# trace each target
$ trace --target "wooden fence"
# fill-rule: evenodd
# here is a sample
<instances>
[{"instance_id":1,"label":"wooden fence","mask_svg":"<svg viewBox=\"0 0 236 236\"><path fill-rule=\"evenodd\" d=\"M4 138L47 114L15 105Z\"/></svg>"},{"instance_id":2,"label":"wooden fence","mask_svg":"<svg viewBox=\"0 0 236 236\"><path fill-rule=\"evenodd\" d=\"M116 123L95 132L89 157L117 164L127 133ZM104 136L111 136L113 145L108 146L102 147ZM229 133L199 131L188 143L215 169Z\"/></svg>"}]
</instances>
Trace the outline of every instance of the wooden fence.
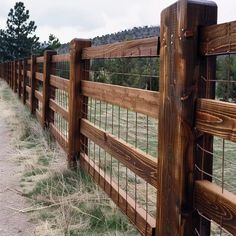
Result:
<instances>
[{"instance_id":1,"label":"wooden fence","mask_svg":"<svg viewBox=\"0 0 236 236\"><path fill-rule=\"evenodd\" d=\"M216 55L236 53L236 22L217 25L217 6L211 2L180 0L164 10L161 15L161 37L141 39L94 47L89 40L73 39L70 45L70 54L58 55L52 51L46 51L43 57L32 56L31 58L0 64L0 77L5 79L43 126L48 128L68 155L69 166L74 166L77 162L109 196L137 228L142 235L210 235L211 221L216 223L229 234L236 235L236 195L212 181L214 160L213 136L235 142L236 104L215 100ZM158 57L160 55L160 92L152 91L89 81L91 60L101 59ZM147 125L151 118L158 123L158 158L138 146L137 127L139 114L145 116ZM133 143L129 142L129 136L122 138L122 126L128 132L131 120L130 113L136 118L136 138ZM147 201L150 193L148 186L153 187L155 195L157 214L150 214ZM145 192L146 203L142 205L137 196L141 192ZM127 171L132 171L134 178L133 183L127 181ZM118 178L112 178L113 164L118 168ZM108 118L112 120L111 129L107 128ZM107 163L109 156L110 166L103 168L102 163ZM146 126L147 146L150 132ZM128 114L123 124L121 117ZM138 177L144 182L138 186ZM129 193L129 188L134 189L133 193ZM117 123L113 122L117 113ZM118 132L114 131L116 125ZM126 181L121 182L126 176ZM123 109L128 113L122 113Z\"/></svg>"}]
</instances>

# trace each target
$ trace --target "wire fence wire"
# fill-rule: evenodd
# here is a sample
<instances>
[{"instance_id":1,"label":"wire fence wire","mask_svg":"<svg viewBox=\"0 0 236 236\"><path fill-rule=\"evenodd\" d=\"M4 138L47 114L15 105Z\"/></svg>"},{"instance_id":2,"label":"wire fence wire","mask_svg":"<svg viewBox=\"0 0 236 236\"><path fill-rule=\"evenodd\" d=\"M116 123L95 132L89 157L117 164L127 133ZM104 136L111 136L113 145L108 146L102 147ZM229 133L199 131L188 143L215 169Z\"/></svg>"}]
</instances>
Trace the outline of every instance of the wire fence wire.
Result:
<instances>
[{"instance_id":1,"label":"wire fence wire","mask_svg":"<svg viewBox=\"0 0 236 236\"><path fill-rule=\"evenodd\" d=\"M83 113L83 117L87 118L91 123L111 134L117 138L122 140L145 153L157 158L158 142L157 136L158 124L157 120L141 113L134 112L111 103L88 97L83 105L88 107ZM143 208L146 212L146 222L149 215L156 218L156 203L157 189L138 176L113 156L89 139L83 138L88 142L81 142L82 153L88 154L89 162L98 167L99 171L107 175L111 182L115 182L118 187L118 191L125 191L126 201L129 196L135 201L135 213L137 208ZM86 72L90 74L90 80L92 81L137 88L153 90L158 90L158 84L159 76L157 68L158 58L138 58L133 59L101 59L92 61L90 68L86 68ZM136 223L136 214L134 221Z\"/></svg>"},{"instance_id":2,"label":"wire fence wire","mask_svg":"<svg viewBox=\"0 0 236 236\"><path fill-rule=\"evenodd\" d=\"M202 162L210 162L213 160L212 168L212 172L205 171L202 166L195 165L195 170L197 174L201 174L202 178L206 177L206 178L210 179L221 188L223 194L226 190L236 195L236 155L235 157L236 149L236 143L214 136L213 139L213 148L209 150L199 144L197 145L197 149L198 155L205 158ZM217 56L216 79L210 79L206 76L202 74L201 79L205 82L205 86L207 83L215 87L215 99L218 100L231 103L236 103L236 56L230 54L222 56ZM199 214L201 217L202 221L207 221L211 223L211 235L232 235L223 228L221 224L215 223L199 212ZM201 225L199 229L195 229L196 235L201 235Z\"/></svg>"}]
</instances>

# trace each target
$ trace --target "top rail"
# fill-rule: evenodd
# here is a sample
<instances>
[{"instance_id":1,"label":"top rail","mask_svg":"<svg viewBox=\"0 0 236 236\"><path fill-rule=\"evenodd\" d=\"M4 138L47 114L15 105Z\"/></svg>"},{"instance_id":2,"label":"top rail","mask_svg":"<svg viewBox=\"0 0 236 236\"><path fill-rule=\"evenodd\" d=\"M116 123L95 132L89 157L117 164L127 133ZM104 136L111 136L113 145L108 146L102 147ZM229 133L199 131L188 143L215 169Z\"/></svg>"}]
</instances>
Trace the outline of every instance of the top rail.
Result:
<instances>
[{"instance_id":1,"label":"top rail","mask_svg":"<svg viewBox=\"0 0 236 236\"><path fill-rule=\"evenodd\" d=\"M123 42L116 43L104 45L93 47L89 47L84 49L82 55L82 59L97 59L102 58L106 59L117 58L143 57L155 57L159 55L160 44L159 37L152 37L150 38L140 39Z\"/></svg>"},{"instance_id":2,"label":"top rail","mask_svg":"<svg viewBox=\"0 0 236 236\"><path fill-rule=\"evenodd\" d=\"M236 53L236 21L232 21L234 22L230 22L221 24L213 25L202 28L201 33L201 39L200 50L201 54L206 56L209 55L219 55L231 53Z\"/></svg>"},{"instance_id":3,"label":"top rail","mask_svg":"<svg viewBox=\"0 0 236 236\"><path fill-rule=\"evenodd\" d=\"M65 62L70 61L70 54L62 54L58 55L53 55L52 58L52 63L61 62Z\"/></svg>"}]
</instances>

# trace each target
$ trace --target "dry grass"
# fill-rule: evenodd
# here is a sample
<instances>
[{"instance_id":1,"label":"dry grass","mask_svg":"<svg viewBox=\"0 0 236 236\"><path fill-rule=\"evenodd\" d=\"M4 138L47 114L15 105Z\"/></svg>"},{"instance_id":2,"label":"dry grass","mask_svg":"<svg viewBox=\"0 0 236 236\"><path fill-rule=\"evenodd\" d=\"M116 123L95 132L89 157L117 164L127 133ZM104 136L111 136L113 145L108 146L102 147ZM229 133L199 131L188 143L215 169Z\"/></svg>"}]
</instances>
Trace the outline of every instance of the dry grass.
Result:
<instances>
[{"instance_id":1,"label":"dry grass","mask_svg":"<svg viewBox=\"0 0 236 236\"><path fill-rule=\"evenodd\" d=\"M32 204L32 207L20 211L31 215L32 220L35 224L35 235L39 236L58 235L74 235L72 236L83 235L139 235L135 228L130 224L126 218L97 186L93 183L89 177L79 170L75 171L70 171L66 169L66 155L54 142L47 131L42 130L35 118L30 115L27 109L18 100L17 96L12 93L5 82L0 81L0 96L4 103L1 103L1 109L4 113L10 130L12 135L12 144L14 147L13 156L18 164L24 166L24 173L22 173L21 185L23 194Z\"/></svg>"}]
</instances>

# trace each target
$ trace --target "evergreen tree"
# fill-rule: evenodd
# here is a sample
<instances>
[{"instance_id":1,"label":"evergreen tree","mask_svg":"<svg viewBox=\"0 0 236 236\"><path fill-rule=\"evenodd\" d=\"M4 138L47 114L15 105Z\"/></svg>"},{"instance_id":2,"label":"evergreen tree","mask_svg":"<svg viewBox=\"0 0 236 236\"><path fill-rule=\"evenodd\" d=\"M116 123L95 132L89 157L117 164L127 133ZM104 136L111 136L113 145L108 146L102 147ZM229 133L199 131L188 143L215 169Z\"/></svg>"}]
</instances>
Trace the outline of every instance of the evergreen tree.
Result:
<instances>
[{"instance_id":1,"label":"evergreen tree","mask_svg":"<svg viewBox=\"0 0 236 236\"><path fill-rule=\"evenodd\" d=\"M37 27L34 21L29 20L30 15L29 14L29 10L26 10L23 2L16 2L16 3L13 9L11 9L8 15L7 24L6 30L1 30L0 35L1 44L4 45L1 47L2 55L1 53L2 60L12 60L29 56L36 50L37 50L40 45L38 41L39 39L34 33Z\"/></svg>"}]
</instances>

